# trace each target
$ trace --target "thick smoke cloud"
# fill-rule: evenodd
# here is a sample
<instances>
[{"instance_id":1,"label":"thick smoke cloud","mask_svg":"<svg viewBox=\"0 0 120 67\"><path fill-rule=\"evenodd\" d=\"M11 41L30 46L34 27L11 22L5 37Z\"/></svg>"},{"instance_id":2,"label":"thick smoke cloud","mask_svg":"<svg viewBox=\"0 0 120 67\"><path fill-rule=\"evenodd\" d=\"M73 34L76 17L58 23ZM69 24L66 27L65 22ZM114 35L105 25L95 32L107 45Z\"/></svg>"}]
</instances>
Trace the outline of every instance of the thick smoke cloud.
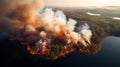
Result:
<instances>
[{"instance_id":1,"label":"thick smoke cloud","mask_svg":"<svg viewBox=\"0 0 120 67\"><path fill-rule=\"evenodd\" d=\"M81 46L81 45L85 47L89 46L91 44L90 40L92 35L92 33L87 24L79 25L81 26L76 26L77 22L77 21L71 18L66 18L66 17L62 11L59 10L55 11L51 9L53 8L48 8L42 9L44 8L43 3L41 0L5 0L1 0L0 3L0 32L8 32L8 33L13 36L10 36L11 40L14 39L15 39L29 43L28 48L29 51L33 54L44 54L46 50L46 49L51 48L47 46L51 46L53 44L62 44L66 47L63 49L66 49L68 47L72 47L73 45L77 46ZM31 44L33 45L30 45Z\"/></svg>"},{"instance_id":2,"label":"thick smoke cloud","mask_svg":"<svg viewBox=\"0 0 120 67\"><path fill-rule=\"evenodd\" d=\"M40 22L39 20L39 16L40 16L39 12L43 7L43 3L39 0L18 0L20 1L16 0L11 0L13 1L9 0L1 0L0 3L0 21L1 25L0 29L3 28L1 29L8 27L10 28L15 26L15 27L19 28L23 28L26 24L30 24L34 26L34 27L38 27L40 25L39 22ZM12 26L10 25L11 23L12 25Z\"/></svg>"},{"instance_id":3,"label":"thick smoke cloud","mask_svg":"<svg viewBox=\"0 0 120 67\"><path fill-rule=\"evenodd\" d=\"M0 1L0 5L1 13L3 11L7 12L5 11L11 11L9 10L14 9L20 5L29 4L31 4L31 2L33 6L37 8L39 8L43 7L43 3L42 0L11 0L13 1L9 0L2 0Z\"/></svg>"}]
</instances>

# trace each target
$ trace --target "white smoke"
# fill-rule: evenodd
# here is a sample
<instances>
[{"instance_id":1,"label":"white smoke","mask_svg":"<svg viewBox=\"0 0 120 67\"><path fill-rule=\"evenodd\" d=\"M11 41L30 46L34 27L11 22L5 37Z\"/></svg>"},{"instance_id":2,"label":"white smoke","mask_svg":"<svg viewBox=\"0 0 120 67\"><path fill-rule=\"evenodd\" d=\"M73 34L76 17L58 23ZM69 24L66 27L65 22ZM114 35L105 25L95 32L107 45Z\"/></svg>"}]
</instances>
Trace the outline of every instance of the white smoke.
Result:
<instances>
[{"instance_id":1,"label":"white smoke","mask_svg":"<svg viewBox=\"0 0 120 67\"><path fill-rule=\"evenodd\" d=\"M25 32L36 32L36 29L31 25L26 25L25 28Z\"/></svg>"},{"instance_id":2,"label":"white smoke","mask_svg":"<svg viewBox=\"0 0 120 67\"><path fill-rule=\"evenodd\" d=\"M81 25L78 27L76 27L76 25L77 21L73 19L69 18L67 21L66 17L63 12L59 10L55 11L52 10L52 8L46 8L41 14L41 23L40 21L41 26L45 29L44 31L40 32L40 36L43 38L51 36L51 40L53 36L54 37L58 37L64 40L67 40L67 43L71 44L73 43L78 44L79 41L81 44L81 45L88 46L88 44L91 44L90 39L92 35L92 33L90 29L89 31L89 26L87 24ZM76 33L75 28L77 28L77 32ZM52 35L49 35L50 32Z\"/></svg>"},{"instance_id":3,"label":"white smoke","mask_svg":"<svg viewBox=\"0 0 120 67\"><path fill-rule=\"evenodd\" d=\"M34 47L32 45L31 49L35 49L37 53L38 52L42 50L44 53L46 46L53 44L52 42L56 41L57 40L63 41L62 45L72 45L70 46L77 45L82 45L86 47L91 44L90 40L92 35L92 33L87 24L81 25L77 27L76 26L77 22L76 20L71 18L67 18L63 12L59 10L55 11L51 8L47 8L43 9L43 4L41 0L28 0L24 1L22 0L20 1L10 2L10 4L9 3L9 2L11 0L7 1L8 4L5 5L8 6L10 5L13 4L15 5L8 7L13 9L11 9L11 11L4 10L1 12L0 10L0 15L3 11L4 12L4 16L1 16L9 19L11 20L6 22L12 25L5 26L2 28L6 27L10 27L15 26L13 27L22 30L23 34L19 33L19 36L22 35L20 36L24 35L25 42L26 41L27 41L31 43L36 43L34 42L38 41ZM2 23L4 21L0 19L0 23ZM56 43L54 44L58 44L60 43ZM4 7L0 8L1 9ZM14 24L13 22L14 20ZM1 24L0 26L2 26ZM77 28L77 32L76 30ZM24 29L24 33L23 31Z\"/></svg>"},{"instance_id":4,"label":"white smoke","mask_svg":"<svg viewBox=\"0 0 120 67\"><path fill-rule=\"evenodd\" d=\"M43 31L42 32L41 30L40 35L42 38L46 38L47 33Z\"/></svg>"},{"instance_id":5,"label":"white smoke","mask_svg":"<svg viewBox=\"0 0 120 67\"><path fill-rule=\"evenodd\" d=\"M82 38L83 38L90 44L91 44L90 41L90 37L91 39L92 34L91 30L90 30L88 25L86 24L82 25L79 25L81 26L77 27L78 32L80 32L82 36Z\"/></svg>"}]
</instances>

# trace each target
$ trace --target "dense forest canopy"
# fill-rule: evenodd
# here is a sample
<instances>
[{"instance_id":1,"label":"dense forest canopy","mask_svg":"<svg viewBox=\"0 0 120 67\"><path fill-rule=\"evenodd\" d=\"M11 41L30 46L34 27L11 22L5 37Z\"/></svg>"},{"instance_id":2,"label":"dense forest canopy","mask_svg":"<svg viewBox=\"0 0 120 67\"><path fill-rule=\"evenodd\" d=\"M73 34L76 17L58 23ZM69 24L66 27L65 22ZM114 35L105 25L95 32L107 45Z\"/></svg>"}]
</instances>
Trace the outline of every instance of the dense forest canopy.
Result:
<instances>
[{"instance_id":1,"label":"dense forest canopy","mask_svg":"<svg viewBox=\"0 0 120 67\"><path fill-rule=\"evenodd\" d=\"M90 44L86 47L81 44L75 44L73 43L72 45L63 43L66 42L58 38L57 39L55 38L52 44L47 44L46 48L44 45L39 45L39 44L35 46L36 39L30 41L33 43L26 42L28 41L23 37L29 36L28 37L32 35L33 36L39 35L36 33L24 34L24 32L22 36L19 35L22 39L19 38L18 40L14 39L16 38L14 37L15 36L18 36L17 34L14 34L13 33L14 36L12 36L7 35L9 36L7 37L11 38L1 42L2 44L6 44L5 42L7 41L8 42L7 44L13 42L12 43L12 44L16 44L16 43L20 45L22 44L23 45L28 45L23 48L27 48L28 51L26 52L30 51L28 52L34 55L32 56L41 56L39 57L47 59L51 59L53 60L59 58L57 57L65 56L65 55L74 51L77 51L81 53L95 54L101 49L103 40L108 36L116 36L120 37L120 22L119 18L117 18L118 20L111 18L114 17L119 17L119 13L120 14L118 10L114 10L100 9L87 9L71 8L54 8L54 12L55 11L58 9L62 10L65 15L66 15L67 19L70 18L72 18L76 20L77 22L78 23L74 26L77 26L87 24L89 25L90 29L92 32L92 36L90 40L91 42L91 44L87 43ZM43 30L43 28L37 29L39 31ZM19 32L17 33L21 33L23 32ZM3 36L4 37L2 33L1 36ZM38 37L37 37L38 39L40 38ZM23 50L27 51L24 49L23 49ZM75 31L77 30L76 28ZM42 46L42 50L41 48ZM43 33L44 35L44 32Z\"/></svg>"}]
</instances>

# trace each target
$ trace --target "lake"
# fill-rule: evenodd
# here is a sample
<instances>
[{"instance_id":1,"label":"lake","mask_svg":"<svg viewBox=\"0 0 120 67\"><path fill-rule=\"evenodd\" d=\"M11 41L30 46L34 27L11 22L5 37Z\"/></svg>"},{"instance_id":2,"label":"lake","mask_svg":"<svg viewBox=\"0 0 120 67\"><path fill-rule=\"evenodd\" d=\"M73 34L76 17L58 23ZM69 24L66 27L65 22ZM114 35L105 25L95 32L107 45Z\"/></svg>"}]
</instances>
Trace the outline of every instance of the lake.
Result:
<instances>
[{"instance_id":1,"label":"lake","mask_svg":"<svg viewBox=\"0 0 120 67\"><path fill-rule=\"evenodd\" d=\"M52 61L53 60L44 60L42 59L38 56L33 56L29 54L30 53L25 50L20 49L22 48L26 49L26 48L22 46L17 44L17 41L13 46L11 41L11 44L7 44L7 43L8 42L4 43L8 45L4 45L0 47L0 51L1 53L0 58L3 65L8 66L13 66L22 67L26 66L24 67L30 67L28 66L33 67L120 67L120 37L116 37L112 36L111 37L107 37L102 44L103 44L101 49L98 53L94 55L88 54L83 53L73 52L64 57L61 57L56 60Z\"/></svg>"},{"instance_id":2,"label":"lake","mask_svg":"<svg viewBox=\"0 0 120 67\"><path fill-rule=\"evenodd\" d=\"M75 52L69 54L65 57L63 58L59 58L59 59L52 62L53 63L48 63L48 66L53 65L51 66L55 66L58 67L56 66L65 67L120 67L120 37L116 37L113 36L109 37L108 37L104 40L103 45L101 49L97 54L93 55L86 54L82 54Z\"/></svg>"}]
</instances>

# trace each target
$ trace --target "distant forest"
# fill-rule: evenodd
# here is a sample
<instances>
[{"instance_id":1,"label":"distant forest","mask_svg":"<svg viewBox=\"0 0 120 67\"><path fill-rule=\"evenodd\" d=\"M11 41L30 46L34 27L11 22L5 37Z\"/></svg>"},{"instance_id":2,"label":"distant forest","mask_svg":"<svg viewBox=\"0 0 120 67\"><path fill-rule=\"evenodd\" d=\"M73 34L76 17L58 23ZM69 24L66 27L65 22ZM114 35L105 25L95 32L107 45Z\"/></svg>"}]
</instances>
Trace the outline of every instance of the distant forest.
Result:
<instances>
[{"instance_id":1,"label":"distant forest","mask_svg":"<svg viewBox=\"0 0 120 67\"><path fill-rule=\"evenodd\" d=\"M109 36L115 36L120 37L120 20L115 20L111 18L110 17L114 16L115 18L115 16L118 17L120 16L120 10L114 10L100 9L81 9L77 8L71 9L73 8L69 8L65 9L60 9L66 14L67 18L73 18L78 21L77 25L87 23L90 27L90 28L92 31L93 35L91 40L94 41L95 44L97 44L106 37ZM87 12L92 12L97 13L102 15L100 16L91 16L85 13Z\"/></svg>"},{"instance_id":2,"label":"distant forest","mask_svg":"<svg viewBox=\"0 0 120 67\"><path fill-rule=\"evenodd\" d=\"M111 10L101 9L80 9L76 8L78 9L74 8L63 8L59 10L63 10L63 11L67 17L68 18L72 18L76 20L77 20L78 23L76 24L79 25L86 23L89 25L91 30L92 30L92 35L93 33L91 40L92 43L89 47L88 45L88 49L90 49L90 52L93 54L97 53L101 48L102 43L105 38L109 36L115 36L120 37L120 20L115 20L110 17L114 16L113 17L115 16L120 17L117 15L120 15L119 11L115 11L115 12ZM92 12L97 13L102 15L100 16L92 16L85 13L88 12ZM83 47L84 48L80 47L84 50L86 49ZM55 8L54 10L56 10Z\"/></svg>"}]
</instances>

